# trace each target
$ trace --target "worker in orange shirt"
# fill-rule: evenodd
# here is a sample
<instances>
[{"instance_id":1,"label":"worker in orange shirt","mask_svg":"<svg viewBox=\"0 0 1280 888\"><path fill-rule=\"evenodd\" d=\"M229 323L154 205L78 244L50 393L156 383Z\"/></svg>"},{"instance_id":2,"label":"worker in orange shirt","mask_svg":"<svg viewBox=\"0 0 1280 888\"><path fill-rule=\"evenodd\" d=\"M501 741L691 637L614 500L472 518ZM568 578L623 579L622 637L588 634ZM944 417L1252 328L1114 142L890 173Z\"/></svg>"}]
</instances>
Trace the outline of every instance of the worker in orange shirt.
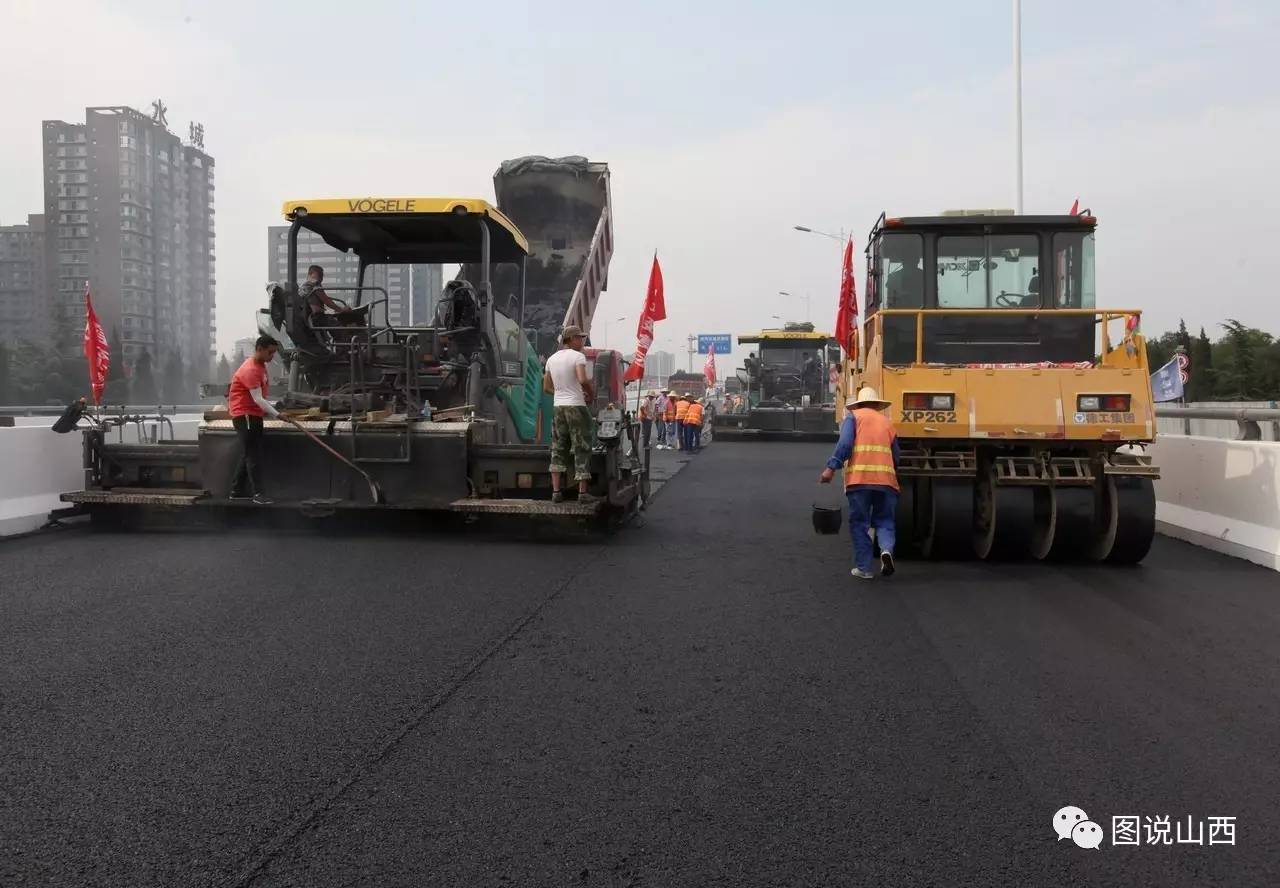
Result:
<instances>
[{"instance_id":1,"label":"worker in orange shirt","mask_svg":"<svg viewBox=\"0 0 1280 888\"><path fill-rule=\"evenodd\" d=\"M703 403L687 395L688 405L684 420L684 428L685 432L684 447L687 452L696 453L700 451L701 433L704 410Z\"/></svg>"},{"instance_id":2,"label":"worker in orange shirt","mask_svg":"<svg viewBox=\"0 0 1280 888\"><path fill-rule=\"evenodd\" d=\"M279 344L272 336L262 335L256 339L254 353L245 360L235 373L228 388L228 406L240 448L239 461L228 493L231 500L250 500L257 505L269 505L273 502L264 492L262 482L262 440L264 436L264 418L278 418L278 410L267 399L269 388L269 375L268 366L276 355Z\"/></svg>"},{"instance_id":3,"label":"worker in orange shirt","mask_svg":"<svg viewBox=\"0 0 1280 888\"><path fill-rule=\"evenodd\" d=\"M689 408L691 399L689 395L685 395L680 397L677 403L675 419L677 432L677 449L683 450L687 449L685 443L686 437L684 420Z\"/></svg>"}]
</instances>

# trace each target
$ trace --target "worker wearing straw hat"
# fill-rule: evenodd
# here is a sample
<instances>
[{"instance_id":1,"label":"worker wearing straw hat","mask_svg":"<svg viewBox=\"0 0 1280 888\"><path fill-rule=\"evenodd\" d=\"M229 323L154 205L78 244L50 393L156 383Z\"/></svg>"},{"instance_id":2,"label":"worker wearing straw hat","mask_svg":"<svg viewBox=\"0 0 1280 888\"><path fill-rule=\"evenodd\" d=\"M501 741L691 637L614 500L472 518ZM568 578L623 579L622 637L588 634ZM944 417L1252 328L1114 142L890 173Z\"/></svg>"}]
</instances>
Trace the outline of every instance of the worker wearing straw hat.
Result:
<instances>
[{"instance_id":1,"label":"worker wearing straw hat","mask_svg":"<svg viewBox=\"0 0 1280 888\"><path fill-rule=\"evenodd\" d=\"M899 459L899 447L893 423L884 412L890 405L872 387L864 387L846 401L847 411L836 447L820 477L821 483L829 483L837 470L843 469L854 554L853 577L872 580L874 552L870 531L874 528L881 553L881 576L890 576L895 570L894 557L896 508L899 491L896 469Z\"/></svg>"},{"instance_id":2,"label":"worker wearing straw hat","mask_svg":"<svg viewBox=\"0 0 1280 888\"><path fill-rule=\"evenodd\" d=\"M656 449L665 449L667 440L667 428L666 417L668 397L666 389L661 389L656 392L654 403L654 420L657 430L657 442Z\"/></svg>"},{"instance_id":3,"label":"worker wearing straw hat","mask_svg":"<svg viewBox=\"0 0 1280 888\"><path fill-rule=\"evenodd\" d=\"M642 448L649 449L654 417L656 392L649 390L640 404L637 412L641 423L642 435Z\"/></svg>"}]
</instances>

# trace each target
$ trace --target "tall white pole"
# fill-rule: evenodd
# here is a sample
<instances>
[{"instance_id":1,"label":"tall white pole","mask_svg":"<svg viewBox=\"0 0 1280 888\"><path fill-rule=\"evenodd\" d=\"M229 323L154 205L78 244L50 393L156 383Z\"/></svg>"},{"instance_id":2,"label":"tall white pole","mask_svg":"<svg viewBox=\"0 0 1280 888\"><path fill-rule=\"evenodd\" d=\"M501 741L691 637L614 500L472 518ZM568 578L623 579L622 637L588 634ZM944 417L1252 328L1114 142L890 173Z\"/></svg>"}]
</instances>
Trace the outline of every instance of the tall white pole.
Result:
<instances>
[{"instance_id":1,"label":"tall white pole","mask_svg":"<svg viewBox=\"0 0 1280 888\"><path fill-rule=\"evenodd\" d=\"M1021 0L1013 0L1013 40L1014 104L1016 171L1016 212L1020 215L1024 213L1023 190L1023 142L1022 97L1021 46Z\"/></svg>"}]
</instances>

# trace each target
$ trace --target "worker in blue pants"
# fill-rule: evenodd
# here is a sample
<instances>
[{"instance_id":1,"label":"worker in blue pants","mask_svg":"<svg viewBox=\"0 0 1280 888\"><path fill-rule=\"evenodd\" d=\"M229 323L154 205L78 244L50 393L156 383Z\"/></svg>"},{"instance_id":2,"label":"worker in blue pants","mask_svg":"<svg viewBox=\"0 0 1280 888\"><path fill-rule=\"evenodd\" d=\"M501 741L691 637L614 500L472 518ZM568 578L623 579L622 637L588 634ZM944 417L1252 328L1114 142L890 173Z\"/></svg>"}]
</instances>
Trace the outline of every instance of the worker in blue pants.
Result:
<instances>
[{"instance_id":1,"label":"worker in blue pants","mask_svg":"<svg viewBox=\"0 0 1280 888\"><path fill-rule=\"evenodd\" d=\"M891 404L881 399L873 388L865 387L846 402L847 413L842 425L839 441L819 480L829 484L837 470L843 469L849 512L849 522L854 558L853 577L861 579L873 579L874 548L870 533L873 527L881 553L881 575L887 577L896 570L893 554L896 537L896 511L899 489L896 473L900 455L896 432L891 421L883 412Z\"/></svg>"}]
</instances>

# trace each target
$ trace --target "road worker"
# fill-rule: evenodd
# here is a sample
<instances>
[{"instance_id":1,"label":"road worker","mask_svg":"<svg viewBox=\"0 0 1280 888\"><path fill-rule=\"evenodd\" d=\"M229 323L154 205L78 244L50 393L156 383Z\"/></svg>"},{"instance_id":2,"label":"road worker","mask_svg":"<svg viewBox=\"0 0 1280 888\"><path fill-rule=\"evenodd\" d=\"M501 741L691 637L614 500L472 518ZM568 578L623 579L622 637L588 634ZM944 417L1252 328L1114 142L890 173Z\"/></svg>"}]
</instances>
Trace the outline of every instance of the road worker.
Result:
<instances>
[{"instance_id":1,"label":"road worker","mask_svg":"<svg viewBox=\"0 0 1280 888\"><path fill-rule=\"evenodd\" d=\"M598 498L590 495L588 489L591 478L590 458L594 431L594 420L587 405L595 401L596 394L584 352L585 334L579 327L570 325L561 332L561 348L548 359L544 366L543 391L554 396L550 471L553 489L552 501L558 503L565 501L562 485L565 481L572 461L580 503L596 503Z\"/></svg>"},{"instance_id":2,"label":"road worker","mask_svg":"<svg viewBox=\"0 0 1280 888\"><path fill-rule=\"evenodd\" d=\"M237 466L229 491L229 498L233 500L249 500L258 505L270 505L273 501L264 493L262 477L262 444L265 418L275 419L279 415L276 407L267 400L269 389L269 377L268 366L276 355L279 344L273 337L263 334L256 339L254 353L246 359L234 374L228 389L228 406L239 447Z\"/></svg>"},{"instance_id":3,"label":"road worker","mask_svg":"<svg viewBox=\"0 0 1280 888\"><path fill-rule=\"evenodd\" d=\"M685 431L686 439L685 448L692 453L698 453L703 447L703 419L707 410L697 398L690 398L689 407L689 412L685 413Z\"/></svg>"},{"instance_id":4,"label":"road worker","mask_svg":"<svg viewBox=\"0 0 1280 888\"><path fill-rule=\"evenodd\" d=\"M883 412L892 405L880 397L874 388L864 387L846 401L847 410L836 447L819 479L821 483L829 483L837 470L843 469L854 558L853 577L871 580L874 552L870 531L873 527L881 553L881 576L890 576L895 570L894 557L896 509L899 490L897 467L899 460L899 446L892 420Z\"/></svg>"},{"instance_id":5,"label":"road worker","mask_svg":"<svg viewBox=\"0 0 1280 888\"><path fill-rule=\"evenodd\" d=\"M341 323L332 316L350 310L350 306L343 301L329 297L323 287L325 272L321 265L311 265L308 269L306 281L299 285L298 291L313 326L331 326Z\"/></svg>"},{"instance_id":6,"label":"road worker","mask_svg":"<svg viewBox=\"0 0 1280 888\"><path fill-rule=\"evenodd\" d=\"M666 419L668 404L667 390L658 390L654 403L654 418L658 434L656 449L666 449L668 430L668 425Z\"/></svg>"},{"instance_id":7,"label":"road worker","mask_svg":"<svg viewBox=\"0 0 1280 888\"><path fill-rule=\"evenodd\" d=\"M664 414L664 421L666 425L667 437L667 449L678 449L679 444L677 420L679 401L679 396L673 391L667 390L667 404Z\"/></svg>"},{"instance_id":8,"label":"road worker","mask_svg":"<svg viewBox=\"0 0 1280 888\"><path fill-rule=\"evenodd\" d=\"M685 438L684 447L687 452L696 453L700 451L701 443L701 435L704 407L702 403L690 395L685 397L690 401L684 419Z\"/></svg>"},{"instance_id":9,"label":"road worker","mask_svg":"<svg viewBox=\"0 0 1280 888\"><path fill-rule=\"evenodd\" d=\"M686 437L684 423L684 419L687 412L692 398L688 395L683 395L677 401L675 417L677 436L677 449L683 450L686 449L685 443Z\"/></svg>"},{"instance_id":10,"label":"road worker","mask_svg":"<svg viewBox=\"0 0 1280 888\"><path fill-rule=\"evenodd\" d=\"M655 408L655 392L649 391L641 402L637 411L642 431L642 448L649 449Z\"/></svg>"}]
</instances>

